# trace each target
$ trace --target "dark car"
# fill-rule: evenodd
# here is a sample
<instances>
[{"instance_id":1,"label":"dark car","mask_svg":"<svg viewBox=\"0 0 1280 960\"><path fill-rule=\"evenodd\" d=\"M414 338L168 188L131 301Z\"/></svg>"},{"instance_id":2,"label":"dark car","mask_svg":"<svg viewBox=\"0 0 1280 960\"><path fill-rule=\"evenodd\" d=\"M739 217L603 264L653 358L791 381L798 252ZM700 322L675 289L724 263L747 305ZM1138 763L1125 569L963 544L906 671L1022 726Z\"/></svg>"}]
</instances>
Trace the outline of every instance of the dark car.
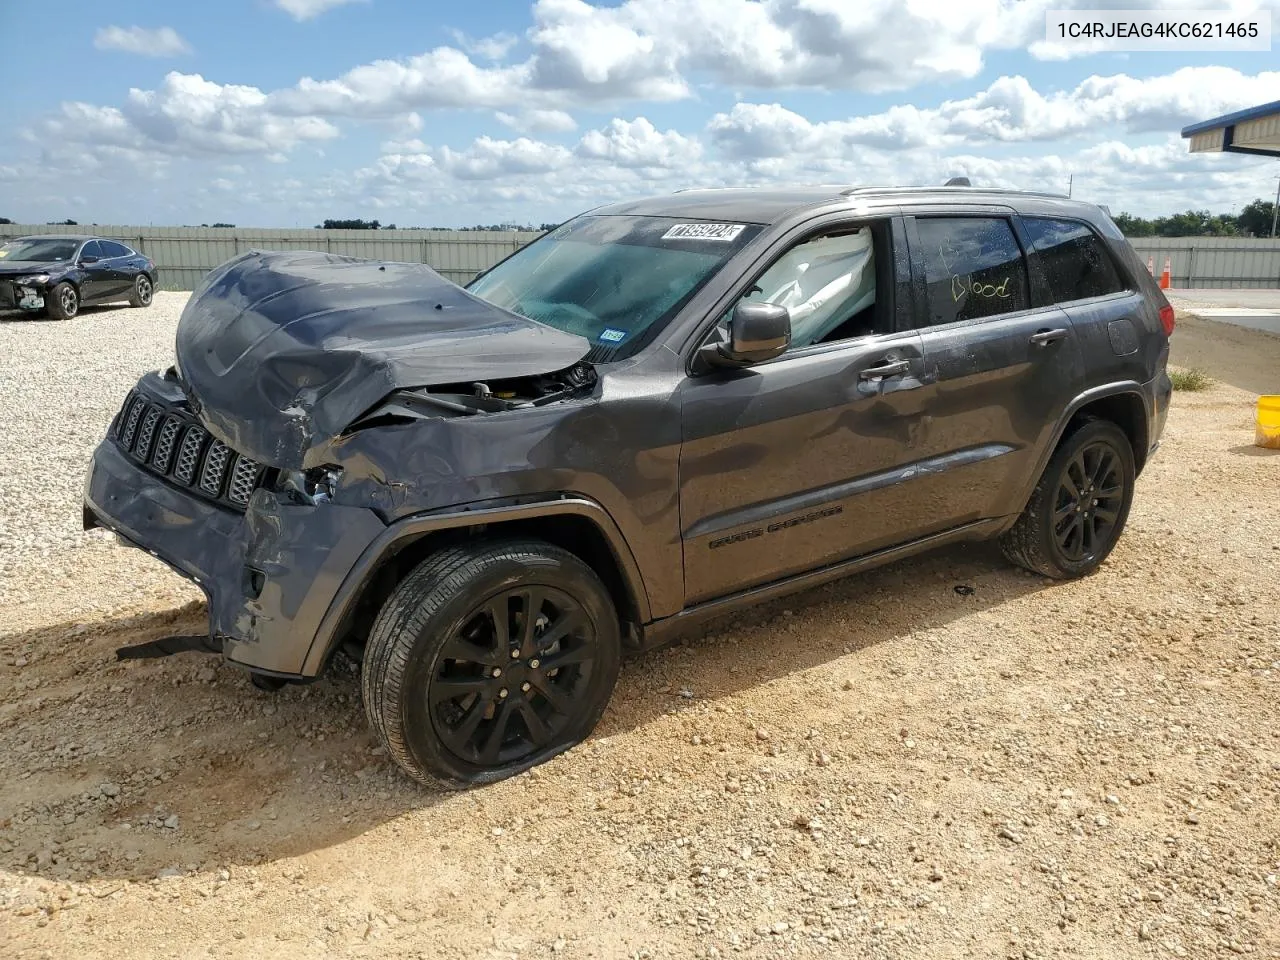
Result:
<instances>
[{"instance_id":1,"label":"dark car","mask_svg":"<svg viewBox=\"0 0 1280 960\"><path fill-rule=\"evenodd\" d=\"M156 262L121 242L100 237L40 235L17 238L0 245L0 309L17 309L33 312L45 311L54 319L69 319L77 314L81 306L125 301L137 308L151 305L157 276Z\"/></svg>"},{"instance_id":2,"label":"dark car","mask_svg":"<svg viewBox=\"0 0 1280 960\"><path fill-rule=\"evenodd\" d=\"M1159 442L1172 390L1165 370L1174 313L1110 218L1098 207L1058 197L967 188L865 189L693 191L598 209L555 229L460 289L422 265L370 262L316 253L247 253L214 270L193 295L178 325L175 366L138 382L94 455L85 490L85 527L106 526L197 582L209 597L209 633L121 650L126 658L208 648L253 672L260 687L318 677L339 648L363 657L363 699L372 726L398 764L419 781L453 788L497 780L545 760L587 737L606 706L624 653L662 643L697 621L948 543L998 537L1012 561L1053 579L1083 576L1099 566L1123 531L1138 475Z\"/></svg>"}]
</instances>

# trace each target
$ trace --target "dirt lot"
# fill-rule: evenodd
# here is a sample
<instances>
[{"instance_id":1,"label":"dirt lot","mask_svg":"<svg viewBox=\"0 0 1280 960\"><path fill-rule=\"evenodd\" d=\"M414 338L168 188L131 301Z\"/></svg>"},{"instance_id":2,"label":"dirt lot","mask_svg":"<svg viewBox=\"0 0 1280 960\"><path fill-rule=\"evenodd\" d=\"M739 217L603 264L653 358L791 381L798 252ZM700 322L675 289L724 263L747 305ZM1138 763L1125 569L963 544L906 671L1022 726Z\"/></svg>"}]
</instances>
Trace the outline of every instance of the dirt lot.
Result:
<instances>
[{"instance_id":1,"label":"dirt lot","mask_svg":"<svg viewBox=\"0 0 1280 960\"><path fill-rule=\"evenodd\" d=\"M198 595L146 555L76 531L82 461L140 367L165 361L181 296L163 295L152 313L97 311L66 324L0 323L0 468L11 504L0 529L0 957L657 957L810 955L892 958L1280 956L1280 456L1252 447L1251 389L1280 392L1280 339L1184 318L1175 337L1175 358L1223 381L1203 394L1177 394L1163 449L1142 478L1127 534L1103 570L1086 581L1055 585L1010 569L989 546L948 551L823 588L714 627L703 639L631 662L596 737L531 775L464 795L426 795L400 777L367 734L352 671L271 697L254 690L240 672L195 655L119 665L115 646L201 627Z\"/></svg>"}]
</instances>

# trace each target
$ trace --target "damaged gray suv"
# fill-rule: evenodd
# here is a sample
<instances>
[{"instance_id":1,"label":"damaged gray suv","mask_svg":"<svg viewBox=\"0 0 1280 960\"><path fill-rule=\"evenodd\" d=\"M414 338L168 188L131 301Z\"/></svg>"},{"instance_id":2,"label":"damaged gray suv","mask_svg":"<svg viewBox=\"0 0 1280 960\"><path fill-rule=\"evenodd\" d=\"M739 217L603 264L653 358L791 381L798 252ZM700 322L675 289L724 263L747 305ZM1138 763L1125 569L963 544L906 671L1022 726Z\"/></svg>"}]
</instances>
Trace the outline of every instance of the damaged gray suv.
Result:
<instances>
[{"instance_id":1,"label":"damaged gray suv","mask_svg":"<svg viewBox=\"0 0 1280 960\"><path fill-rule=\"evenodd\" d=\"M596 209L546 234L460 289L425 266L306 253L246 253L210 273L178 323L175 366L139 380L94 455L85 488L85 527L105 526L199 584L208 597L208 636L167 639L120 652L128 657L206 648L251 671L262 687L317 678L339 648L363 658L363 700L373 729L400 766L418 781L457 789L506 777L558 754L588 736L608 703L623 653L661 643L700 620L954 541L999 538L1012 561L1051 578L1089 574L1113 549L1130 508L1136 478L1159 441L1171 393L1165 369L1174 313L1110 218L1098 207L1051 196L952 187L695 191Z\"/></svg>"}]
</instances>

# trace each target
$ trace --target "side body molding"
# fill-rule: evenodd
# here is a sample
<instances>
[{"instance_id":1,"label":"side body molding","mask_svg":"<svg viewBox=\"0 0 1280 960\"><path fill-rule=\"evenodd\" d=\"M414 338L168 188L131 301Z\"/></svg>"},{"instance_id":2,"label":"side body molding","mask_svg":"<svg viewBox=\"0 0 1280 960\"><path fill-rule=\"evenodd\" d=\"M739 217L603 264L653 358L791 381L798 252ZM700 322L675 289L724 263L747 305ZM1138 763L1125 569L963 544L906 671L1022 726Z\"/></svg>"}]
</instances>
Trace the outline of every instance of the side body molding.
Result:
<instances>
[{"instance_id":1,"label":"side body molding","mask_svg":"<svg viewBox=\"0 0 1280 960\"><path fill-rule=\"evenodd\" d=\"M363 588L381 560L394 550L399 541L438 531L558 516L573 516L585 518L596 526L608 543L642 623L651 621L650 607L641 571L623 535L605 508L591 498L565 494L555 499L513 504L487 505L483 502L449 510L407 517L389 526L370 543L343 580L318 628L307 655L302 672L304 676L317 676L338 639L340 627L353 610Z\"/></svg>"}]
</instances>

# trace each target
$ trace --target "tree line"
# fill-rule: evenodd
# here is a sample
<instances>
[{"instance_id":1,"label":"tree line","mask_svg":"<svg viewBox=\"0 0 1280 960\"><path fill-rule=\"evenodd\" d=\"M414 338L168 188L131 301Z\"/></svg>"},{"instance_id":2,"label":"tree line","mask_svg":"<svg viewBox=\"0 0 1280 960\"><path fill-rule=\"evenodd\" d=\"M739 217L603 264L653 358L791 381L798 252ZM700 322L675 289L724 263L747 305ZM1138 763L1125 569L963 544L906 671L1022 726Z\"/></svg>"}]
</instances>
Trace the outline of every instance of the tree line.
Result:
<instances>
[{"instance_id":1,"label":"tree line","mask_svg":"<svg viewBox=\"0 0 1280 960\"><path fill-rule=\"evenodd\" d=\"M1249 203L1238 215L1222 214L1215 215L1206 210L1191 210L1151 219L1142 218L1123 213L1114 216L1113 220L1126 237L1179 237L1212 236L1271 237L1275 206L1273 202L1259 198Z\"/></svg>"}]
</instances>

